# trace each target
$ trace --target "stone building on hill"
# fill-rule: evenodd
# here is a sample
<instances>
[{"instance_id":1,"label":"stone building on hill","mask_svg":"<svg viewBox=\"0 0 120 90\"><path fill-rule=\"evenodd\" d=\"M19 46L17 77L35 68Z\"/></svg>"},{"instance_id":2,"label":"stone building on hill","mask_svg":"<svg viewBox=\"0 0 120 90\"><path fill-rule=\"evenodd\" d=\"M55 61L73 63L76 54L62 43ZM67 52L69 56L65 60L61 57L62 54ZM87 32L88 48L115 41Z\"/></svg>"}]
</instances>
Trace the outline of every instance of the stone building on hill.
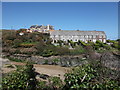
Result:
<instances>
[{"instance_id":1,"label":"stone building on hill","mask_svg":"<svg viewBox=\"0 0 120 90\"><path fill-rule=\"evenodd\" d=\"M53 30L55 31L50 31L50 38L52 38L53 42L53 43L58 40L66 41L71 40L74 42L77 42L79 40L83 41L87 43L88 41L97 42L95 41L99 40L104 43L106 42L106 35L104 31L86 31L72 30Z\"/></svg>"},{"instance_id":2,"label":"stone building on hill","mask_svg":"<svg viewBox=\"0 0 120 90\"><path fill-rule=\"evenodd\" d=\"M50 25L45 26L43 25L32 25L28 30L27 28L27 32L38 32L45 33L49 33L49 30L54 30L54 27Z\"/></svg>"},{"instance_id":3,"label":"stone building on hill","mask_svg":"<svg viewBox=\"0 0 120 90\"><path fill-rule=\"evenodd\" d=\"M30 32L34 32L49 33L50 34L50 38L52 38L53 42L54 44L54 42L60 40L68 42L66 41L71 40L74 42L76 42L80 40L86 42L87 44L88 41L97 42L95 41L99 40L104 43L106 42L106 37L107 39L105 32L103 31L94 31L96 30L92 31L88 31L74 30L54 30L54 27L50 25L45 26L41 25L33 25L26 31Z\"/></svg>"}]
</instances>

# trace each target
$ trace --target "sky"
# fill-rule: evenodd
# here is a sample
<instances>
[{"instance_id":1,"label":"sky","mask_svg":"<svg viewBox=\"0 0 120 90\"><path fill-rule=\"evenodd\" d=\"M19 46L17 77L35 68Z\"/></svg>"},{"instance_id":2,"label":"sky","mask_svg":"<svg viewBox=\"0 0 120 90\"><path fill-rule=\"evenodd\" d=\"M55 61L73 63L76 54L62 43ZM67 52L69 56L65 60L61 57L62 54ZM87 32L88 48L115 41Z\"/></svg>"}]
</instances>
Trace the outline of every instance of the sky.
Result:
<instances>
[{"instance_id":1,"label":"sky","mask_svg":"<svg viewBox=\"0 0 120 90\"><path fill-rule=\"evenodd\" d=\"M32 25L41 25L41 24L45 25L49 24L54 26L55 30L61 29L64 30L77 30L90 31L94 30L99 31L105 31L106 35L107 35L107 39L117 39L118 37L118 3L116 2L3 2L2 5L2 28L5 29L15 29L17 30L21 28L28 28Z\"/></svg>"}]
</instances>

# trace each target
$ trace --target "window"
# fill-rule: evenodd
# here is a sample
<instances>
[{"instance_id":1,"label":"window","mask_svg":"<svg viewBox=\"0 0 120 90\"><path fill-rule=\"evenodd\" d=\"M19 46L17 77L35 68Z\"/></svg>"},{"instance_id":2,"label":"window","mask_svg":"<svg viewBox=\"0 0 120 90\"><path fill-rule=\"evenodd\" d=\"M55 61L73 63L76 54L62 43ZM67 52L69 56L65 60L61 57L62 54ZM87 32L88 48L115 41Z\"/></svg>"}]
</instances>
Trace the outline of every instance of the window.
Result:
<instances>
[{"instance_id":1,"label":"window","mask_svg":"<svg viewBox=\"0 0 120 90\"><path fill-rule=\"evenodd\" d=\"M89 35L90 40L92 37L92 35Z\"/></svg>"}]
</instances>

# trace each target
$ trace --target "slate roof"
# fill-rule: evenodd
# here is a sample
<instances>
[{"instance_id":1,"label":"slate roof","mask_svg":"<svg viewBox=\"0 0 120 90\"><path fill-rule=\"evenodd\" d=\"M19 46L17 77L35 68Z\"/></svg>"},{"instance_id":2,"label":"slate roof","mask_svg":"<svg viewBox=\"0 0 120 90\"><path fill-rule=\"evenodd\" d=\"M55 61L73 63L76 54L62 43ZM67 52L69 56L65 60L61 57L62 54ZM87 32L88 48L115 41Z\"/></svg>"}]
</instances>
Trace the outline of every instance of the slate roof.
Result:
<instances>
[{"instance_id":1,"label":"slate roof","mask_svg":"<svg viewBox=\"0 0 120 90\"><path fill-rule=\"evenodd\" d=\"M105 32L103 31L82 31L78 30L80 31L76 30L53 30L55 31L50 31L50 34L51 36L56 35L64 35L62 36L66 35L64 36L70 35L68 36L79 35L105 35Z\"/></svg>"},{"instance_id":2,"label":"slate roof","mask_svg":"<svg viewBox=\"0 0 120 90\"><path fill-rule=\"evenodd\" d=\"M47 26L39 25L33 25L29 28L34 28L39 29L37 28L42 29L47 29ZM53 26L49 25L50 30L51 29L54 29Z\"/></svg>"}]
</instances>

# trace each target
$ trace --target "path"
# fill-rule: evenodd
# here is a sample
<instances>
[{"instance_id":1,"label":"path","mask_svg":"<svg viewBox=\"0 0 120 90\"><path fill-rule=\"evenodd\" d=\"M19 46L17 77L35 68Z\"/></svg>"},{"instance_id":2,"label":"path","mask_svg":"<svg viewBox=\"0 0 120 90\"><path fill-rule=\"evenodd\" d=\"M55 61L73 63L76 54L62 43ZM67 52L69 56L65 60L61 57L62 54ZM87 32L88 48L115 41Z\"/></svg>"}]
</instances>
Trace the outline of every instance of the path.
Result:
<instances>
[{"instance_id":1,"label":"path","mask_svg":"<svg viewBox=\"0 0 120 90\"><path fill-rule=\"evenodd\" d=\"M56 65L42 65L34 64L34 67L36 71L37 72L41 74L46 74L50 76L59 76L63 81L64 79L64 75L70 68L58 66ZM15 62L11 61L10 64L13 65L25 65L25 63L17 62ZM10 72L10 68L3 68L3 72L7 72L5 73ZM11 71L13 70L15 69L11 69Z\"/></svg>"}]
</instances>

